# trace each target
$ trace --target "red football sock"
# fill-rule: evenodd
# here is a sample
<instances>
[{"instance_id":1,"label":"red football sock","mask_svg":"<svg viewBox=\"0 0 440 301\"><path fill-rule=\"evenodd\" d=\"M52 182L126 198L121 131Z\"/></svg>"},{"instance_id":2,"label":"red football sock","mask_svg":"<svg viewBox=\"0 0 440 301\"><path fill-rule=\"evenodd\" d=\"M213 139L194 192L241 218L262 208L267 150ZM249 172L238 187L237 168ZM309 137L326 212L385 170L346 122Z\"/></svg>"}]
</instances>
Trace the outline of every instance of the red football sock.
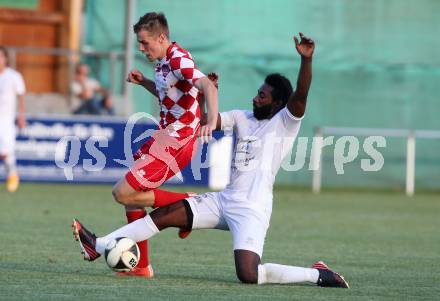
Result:
<instances>
[{"instance_id":1,"label":"red football sock","mask_svg":"<svg viewBox=\"0 0 440 301\"><path fill-rule=\"evenodd\" d=\"M148 254L148 239L137 243L140 251L140 259L137 266L139 268L145 268L149 265ZM142 218L146 216L147 214L145 210L143 209L137 209L139 210L134 210L126 211L126 215L128 223L130 223L134 221Z\"/></svg>"},{"instance_id":2,"label":"red football sock","mask_svg":"<svg viewBox=\"0 0 440 301\"><path fill-rule=\"evenodd\" d=\"M154 207L162 207L171 204L188 197L188 193L183 193L173 192L157 189L155 189L151 191L153 191L155 196Z\"/></svg>"}]
</instances>

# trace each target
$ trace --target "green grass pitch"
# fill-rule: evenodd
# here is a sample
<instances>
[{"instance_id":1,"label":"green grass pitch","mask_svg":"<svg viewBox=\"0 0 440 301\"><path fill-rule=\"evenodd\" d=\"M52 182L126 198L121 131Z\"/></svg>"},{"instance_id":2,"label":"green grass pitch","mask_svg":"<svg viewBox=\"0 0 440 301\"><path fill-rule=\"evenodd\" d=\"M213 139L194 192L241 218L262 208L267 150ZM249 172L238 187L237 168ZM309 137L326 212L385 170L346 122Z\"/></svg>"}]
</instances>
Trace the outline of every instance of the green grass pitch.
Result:
<instances>
[{"instance_id":1,"label":"green grass pitch","mask_svg":"<svg viewBox=\"0 0 440 301\"><path fill-rule=\"evenodd\" d=\"M440 194L419 194L412 198L407 198L401 194L384 192L358 192L328 191L316 196L305 190L276 189L271 225L266 242L263 261L308 267L316 260L321 259L345 276L352 288L348 290L320 288L310 285L241 285L235 275L229 232L212 230L196 231L186 240L177 239L177 230L169 229L150 240L150 259L155 271L155 279L123 278L115 277L102 259L94 263L84 262L71 233L70 224L73 217L77 217L98 234L104 234L125 223L124 210L112 200L110 186L23 184L17 193L7 194L2 186L0 190L0 300L232 300L440 300Z\"/></svg>"}]
</instances>

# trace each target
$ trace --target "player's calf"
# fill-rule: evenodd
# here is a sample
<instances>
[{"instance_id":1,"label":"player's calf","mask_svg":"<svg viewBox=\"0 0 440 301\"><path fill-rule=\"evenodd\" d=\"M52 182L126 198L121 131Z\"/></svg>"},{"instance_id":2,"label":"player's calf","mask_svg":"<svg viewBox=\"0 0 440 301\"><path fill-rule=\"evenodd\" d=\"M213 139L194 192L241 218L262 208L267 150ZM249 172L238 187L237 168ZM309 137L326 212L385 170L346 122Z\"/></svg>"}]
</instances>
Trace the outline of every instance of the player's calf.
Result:
<instances>
[{"instance_id":1,"label":"player's calf","mask_svg":"<svg viewBox=\"0 0 440 301\"><path fill-rule=\"evenodd\" d=\"M150 215L157 228L161 230L171 227L183 228L188 229L192 223L192 212L188 203L186 200L184 200L162 207L158 208L151 212Z\"/></svg>"},{"instance_id":2,"label":"player's calf","mask_svg":"<svg viewBox=\"0 0 440 301\"><path fill-rule=\"evenodd\" d=\"M258 283L258 266L260 262L260 258L259 255L251 251L245 250L234 250L235 264L236 270L236 274L239 280L243 283L250 284L254 284Z\"/></svg>"},{"instance_id":3,"label":"player's calf","mask_svg":"<svg viewBox=\"0 0 440 301\"><path fill-rule=\"evenodd\" d=\"M254 269L250 270L244 270L240 269L242 270L236 270L236 273L238 278L242 283L249 284L254 284L258 283L258 271Z\"/></svg>"}]
</instances>

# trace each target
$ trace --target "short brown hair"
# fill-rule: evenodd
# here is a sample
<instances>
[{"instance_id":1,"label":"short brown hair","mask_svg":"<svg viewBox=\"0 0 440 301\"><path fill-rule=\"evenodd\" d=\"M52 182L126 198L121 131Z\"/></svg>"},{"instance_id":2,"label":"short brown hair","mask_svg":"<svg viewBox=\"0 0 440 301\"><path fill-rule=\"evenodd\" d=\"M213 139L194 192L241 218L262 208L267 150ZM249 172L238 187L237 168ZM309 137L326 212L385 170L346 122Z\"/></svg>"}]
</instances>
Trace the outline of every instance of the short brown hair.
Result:
<instances>
[{"instance_id":1,"label":"short brown hair","mask_svg":"<svg viewBox=\"0 0 440 301\"><path fill-rule=\"evenodd\" d=\"M139 20L133 27L133 29L136 34L143 30L157 34L164 33L169 39L169 32L167 19L163 13L150 12L142 16Z\"/></svg>"}]
</instances>

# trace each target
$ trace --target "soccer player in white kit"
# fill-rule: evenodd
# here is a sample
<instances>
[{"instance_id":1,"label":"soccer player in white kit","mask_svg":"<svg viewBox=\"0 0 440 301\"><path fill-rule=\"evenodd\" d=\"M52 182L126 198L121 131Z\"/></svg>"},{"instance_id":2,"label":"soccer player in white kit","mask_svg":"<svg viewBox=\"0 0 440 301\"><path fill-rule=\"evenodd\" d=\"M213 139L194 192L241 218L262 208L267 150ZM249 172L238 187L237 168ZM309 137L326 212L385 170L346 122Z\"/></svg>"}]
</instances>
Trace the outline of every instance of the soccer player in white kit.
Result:
<instances>
[{"instance_id":1,"label":"soccer player in white kit","mask_svg":"<svg viewBox=\"0 0 440 301\"><path fill-rule=\"evenodd\" d=\"M17 190L19 185L19 177L16 169L15 148L16 131L15 126L17 99L18 97L19 109L17 121L18 126L21 128L25 127L25 106L24 102L25 86L23 79L20 73L7 66L7 52L4 47L0 47L0 160L4 162L7 175L6 187L9 192L13 192Z\"/></svg>"},{"instance_id":2,"label":"soccer player in white kit","mask_svg":"<svg viewBox=\"0 0 440 301\"><path fill-rule=\"evenodd\" d=\"M79 241L82 251L103 253L108 242L118 237L128 237L136 241L148 239L168 227L175 227L191 229L216 229L229 230L232 234L235 261L237 277L244 283L293 283L308 282L323 286L349 288L348 284L342 276L330 270L326 264L321 261L316 262L311 268L306 268L261 262L264 242L269 225L272 208L274 180L283 159L291 149L298 133L305 110L307 98L312 76L312 59L314 48L314 42L300 33L301 42L294 36L296 48L301 57L301 64L296 89L294 93L288 79L279 74L269 74L253 100L253 111L236 110L219 114L217 125L217 129L233 130L236 136L236 143L231 168L230 184L221 192L212 192L194 196L154 211L143 219L127 225L103 237L98 238L75 219L78 226L74 231L75 238Z\"/></svg>"}]
</instances>

